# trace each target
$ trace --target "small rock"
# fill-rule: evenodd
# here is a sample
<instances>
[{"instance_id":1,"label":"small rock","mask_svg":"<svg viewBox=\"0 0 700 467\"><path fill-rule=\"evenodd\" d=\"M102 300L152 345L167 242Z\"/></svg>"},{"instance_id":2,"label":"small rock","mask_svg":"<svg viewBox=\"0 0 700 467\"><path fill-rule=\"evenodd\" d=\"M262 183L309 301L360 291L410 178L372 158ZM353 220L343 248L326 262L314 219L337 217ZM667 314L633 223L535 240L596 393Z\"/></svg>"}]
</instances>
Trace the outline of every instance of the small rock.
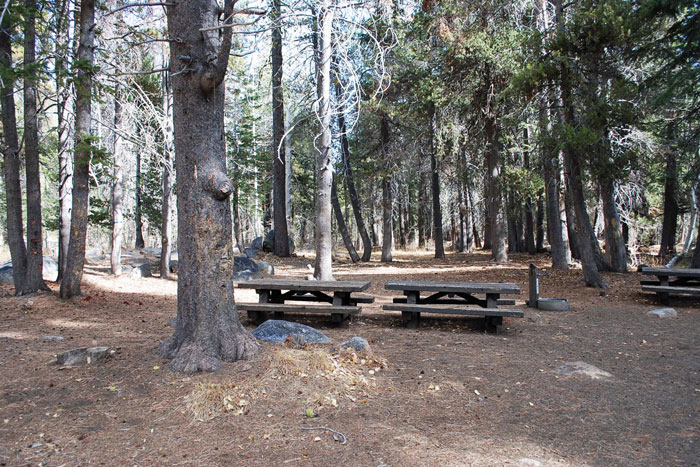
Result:
<instances>
[{"instance_id":1,"label":"small rock","mask_svg":"<svg viewBox=\"0 0 700 467\"><path fill-rule=\"evenodd\" d=\"M43 340L56 341L64 341L65 339L65 338L61 336L48 335L42 337Z\"/></svg>"},{"instance_id":2,"label":"small rock","mask_svg":"<svg viewBox=\"0 0 700 467\"><path fill-rule=\"evenodd\" d=\"M541 319L541 315L537 313L527 313L527 317L530 322L536 323L540 321Z\"/></svg>"},{"instance_id":3,"label":"small rock","mask_svg":"<svg viewBox=\"0 0 700 467\"><path fill-rule=\"evenodd\" d=\"M584 375L596 380L599 379L604 379L611 378L613 375L592 365L581 361L575 362L568 362L553 371L556 374L567 376L580 375Z\"/></svg>"},{"instance_id":4,"label":"small rock","mask_svg":"<svg viewBox=\"0 0 700 467\"><path fill-rule=\"evenodd\" d=\"M246 247L243 251L244 255L248 258L256 258L258 254L259 250L255 248L250 247Z\"/></svg>"},{"instance_id":5,"label":"small rock","mask_svg":"<svg viewBox=\"0 0 700 467\"><path fill-rule=\"evenodd\" d=\"M280 343L285 341L291 334L297 334L305 338L307 343L316 343L327 344L332 341L325 335L312 327L297 323L281 320L267 320L251 333L259 340L270 342L275 342Z\"/></svg>"},{"instance_id":6,"label":"small rock","mask_svg":"<svg viewBox=\"0 0 700 467\"><path fill-rule=\"evenodd\" d=\"M81 365L87 362L87 348L78 348L57 354L57 364L64 366L70 366Z\"/></svg>"},{"instance_id":7,"label":"small rock","mask_svg":"<svg viewBox=\"0 0 700 467\"><path fill-rule=\"evenodd\" d=\"M350 349L359 352L371 353L371 348L369 342L364 338L356 336L348 340L343 342L338 346L340 350Z\"/></svg>"},{"instance_id":8,"label":"small rock","mask_svg":"<svg viewBox=\"0 0 700 467\"><path fill-rule=\"evenodd\" d=\"M274 267L271 263L264 261L260 261L256 264L258 264L259 270L261 275L266 276L273 276L274 274Z\"/></svg>"},{"instance_id":9,"label":"small rock","mask_svg":"<svg viewBox=\"0 0 700 467\"><path fill-rule=\"evenodd\" d=\"M94 364L104 360L109 356L109 347L93 347L87 349L87 364Z\"/></svg>"},{"instance_id":10,"label":"small rock","mask_svg":"<svg viewBox=\"0 0 700 467\"><path fill-rule=\"evenodd\" d=\"M253 277L252 273L248 270L247 270L239 272L235 273L234 272L233 280L238 282L247 281L251 280Z\"/></svg>"},{"instance_id":11,"label":"small rock","mask_svg":"<svg viewBox=\"0 0 700 467\"><path fill-rule=\"evenodd\" d=\"M660 308L662 309L658 309L650 311L647 314L651 316L657 316L660 318L676 318L677 316L677 312L675 309L671 308Z\"/></svg>"}]
</instances>

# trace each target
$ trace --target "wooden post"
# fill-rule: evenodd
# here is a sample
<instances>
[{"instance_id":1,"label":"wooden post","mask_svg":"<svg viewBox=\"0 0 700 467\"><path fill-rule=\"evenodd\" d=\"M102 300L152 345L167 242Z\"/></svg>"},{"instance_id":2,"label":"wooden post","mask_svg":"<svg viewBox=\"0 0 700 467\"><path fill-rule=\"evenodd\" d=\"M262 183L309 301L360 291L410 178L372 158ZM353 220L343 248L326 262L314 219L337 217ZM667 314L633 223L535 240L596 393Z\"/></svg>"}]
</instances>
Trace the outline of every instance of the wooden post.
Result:
<instances>
[{"instance_id":1,"label":"wooden post","mask_svg":"<svg viewBox=\"0 0 700 467\"><path fill-rule=\"evenodd\" d=\"M533 308L538 308L539 293L538 274L538 268L532 263L530 263L529 270L529 296L528 307Z\"/></svg>"}]
</instances>

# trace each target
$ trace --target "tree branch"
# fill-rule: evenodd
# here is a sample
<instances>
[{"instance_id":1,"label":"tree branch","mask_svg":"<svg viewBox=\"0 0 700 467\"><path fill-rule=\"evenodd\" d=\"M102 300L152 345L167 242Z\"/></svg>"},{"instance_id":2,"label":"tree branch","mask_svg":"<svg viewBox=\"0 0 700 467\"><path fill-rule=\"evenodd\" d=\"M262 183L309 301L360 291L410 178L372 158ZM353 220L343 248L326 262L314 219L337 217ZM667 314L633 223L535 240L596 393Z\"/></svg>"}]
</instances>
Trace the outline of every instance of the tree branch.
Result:
<instances>
[{"instance_id":1,"label":"tree branch","mask_svg":"<svg viewBox=\"0 0 700 467\"><path fill-rule=\"evenodd\" d=\"M105 17L131 7L139 7L144 6L148 7L155 6L175 6L175 3L161 2L153 2L155 3L147 2L142 3L135 3L127 4L115 9L108 12L104 15Z\"/></svg>"}]
</instances>

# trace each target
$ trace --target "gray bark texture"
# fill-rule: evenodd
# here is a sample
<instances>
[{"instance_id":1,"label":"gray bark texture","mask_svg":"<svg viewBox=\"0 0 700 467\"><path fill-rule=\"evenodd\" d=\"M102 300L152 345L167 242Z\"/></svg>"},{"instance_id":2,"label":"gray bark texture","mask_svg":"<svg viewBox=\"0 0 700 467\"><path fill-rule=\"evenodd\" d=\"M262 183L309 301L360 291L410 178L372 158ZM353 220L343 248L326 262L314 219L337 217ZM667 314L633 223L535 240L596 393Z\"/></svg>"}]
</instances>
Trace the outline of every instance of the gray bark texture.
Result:
<instances>
[{"instance_id":1,"label":"gray bark texture","mask_svg":"<svg viewBox=\"0 0 700 467\"><path fill-rule=\"evenodd\" d=\"M3 151L4 161L3 168L5 184L7 225L7 239L13 266L13 279L16 295L24 294L27 288L27 255L24 241L22 201L20 174L19 144L14 97L14 82L11 78L11 72L3 81L0 98L0 102L2 106L2 119L4 140ZM12 70L12 43L10 32L9 15L6 15L0 27L0 66L8 70Z\"/></svg>"},{"instance_id":2,"label":"gray bark texture","mask_svg":"<svg viewBox=\"0 0 700 467\"><path fill-rule=\"evenodd\" d=\"M121 261L122 241L124 228L123 217L124 185L124 173L123 166L125 155L123 139L119 133L121 129L122 117L121 95L119 86L117 86L114 103L113 156L112 211L112 237L110 261L112 275L117 276L121 274Z\"/></svg>"},{"instance_id":3,"label":"gray bark texture","mask_svg":"<svg viewBox=\"0 0 700 467\"><path fill-rule=\"evenodd\" d=\"M389 141L390 137L388 119L383 112L380 119L380 134L382 159L386 173L382 179L382 230L383 234L382 243L381 262L391 262L394 244L393 227L393 195L392 190L391 177L388 173L390 168L389 151Z\"/></svg>"},{"instance_id":4,"label":"gray bark texture","mask_svg":"<svg viewBox=\"0 0 700 467\"><path fill-rule=\"evenodd\" d=\"M440 200L440 191L439 164L436 152L437 150L435 138L437 132L436 111L433 104L431 104L431 114L430 149L431 179L433 214L434 246L435 244L435 258L445 258L444 243L444 236L442 223L442 210Z\"/></svg>"},{"instance_id":5,"label":"gray bark texture","mask_svg":"<svg viewBox=\"0 0 700 467\"><path fill-rule=\"evenodd\" d=\"M26 178L27 202L27 236L26 240L27 262L27 282L25 292L31 293L41 290L49 290L43 279L43 248L40 175L36 77L32 68L35 64L36 30L35 22L36 12L36 0L25 0L25 21L24 64L28 72L24 80L24 143Z\"/></svg>"},{"instance_id":6,"label":"gray bark texture","mask_svg":"<svg viewBox=\"0 0 700 467\"><path fill-rule=\"evenodd\" d=\"M75 83L77 96L76 101L76 123L74 167L73 179L71 225L69 245L67 256L66 265L60 288L60 297L65 299L80 295L85 256L88 215L89 189L89 169L91 158L91 121L92 83L95 33L94 29L95 5L94 0L83 0L80 11L80 35L77 56L83 66L78 67Z\"/></svg>"},{"instance_id":7,"label":"gray bark texture","mask_svg":"<svg viewBox=\"0 0 700 467\"><path fill-rule=\"evenodd\" d=\"M669 150L666 155L665 181L664 196L664 210L662 226L662 233L660 245L659 256L674 255L676 250L676 241L679 207L677 199L677 178L678 174L677 165L677 155L674 150Z\"/></svg>"},{"instance_id":8,"label":"gray bark texture","mask_svg":"<svg viewBox=\"0 0 700 467\"><path fill-rule=\"evenodd\" d=\"M485 123L486 136L487 140L486 156L487 168L487 199L489 208L488 212L491 242L492 256L493 261L504 262L508 261L506 245L507 232L506 228L505 211L503 204L502 189L500 178L501 176L501 159L498 144L497 125L495 117L487 116Z\"/></svg>"},{"instance_id":9,"label":"gray bark texture","mask_svg":"<svg viewBox=\"0 0 700 467\"><path fill-rule=\"evenodd\" d=\"M250 333L241 325L235 305L233 291L233 262L231 208L229 199L233 189L226 172L224 126L224 80L231 46L231 28L200 33L200 29L218 27L221 13L216 0L194 0L167 7L168 34L179 39L170 43L173 73L188 67L194 71L172 74L177 187L179 266L177 325L173 336L161 344L158 354L171 361L167 367L172 371L188 373L218 370L222 363L249 358L259 349ZM226 0L223 18L232 18L233 1ZM176 57L187 57L183 62Z\"/></svg>"},{"instance_id":10,"label":"gray bark texture","mask_svg":"<svg viewBox=\"0 0 700 467\"><path fill-rule=\"evenodd\" d=\"M612 272L624 273L628 271L627 264L626 246L622 233L620 219L615 200L615 189L614 182L607 179L603 179L600 184L605 226L606 250Z\"/></svg>"},{"instance_id":11,"label":"gray bark texture","mask_svg":"<svg viewBox=\"0 0 700 467\"><path fill-rule=\"evenodd\" d=\"M282 85L283 69L282 39L280 19L282 4L281 0L272 0L271 19L276 23L272 30L271 64L272 68L272 102L273 114L272 131L273 137L272 141L273 175L274 180L273 189L273 221L275 233L274 254L280 257L290 257L288 234L287 215L286 165L289 163L286 159L285 143L283 139L285 130L283 89Z\"/></svg>"},{"instance_id":12,"label":"gray bark texture","mask_svg":"<svg viewBox=\"0 0 700 467\"><path fill-rule=\"evenodd\" d=\"M162 209L161 242L160 277L165 279L170 277L170 259L172 251L172 242L173 216L172 209L173 187L173 180L174 170L172 158L173 148L172 113L170 76L168 72L163 72L163 117L164 121L162 125L165 149L163 157L162 192Z\"/></svg>"},{"instance_id":13,"label":"gray bark texture","mask_svg":"<svg viewBox=\"0 0 700 467\"><path fill-rule=\"evenodd\" d=\"M338 198L336 178L334 176L332 183L332 192L331 197L332 201L332 205L339 231L343 240L345 246L353 263L359 262L360 258L354 246L345 221L340 203Z\"/></svg>"},{"instance_id":14,"label":"gray bark texture","mask_svg":"<svg viewBox=\"0 0 700 467\"><path fill-rule=\"evenodd\" d=\"M321 0L319 7L318 15L319 35L317 59L317 114L320 125L320 135L318 142L316 162L317 172L317 194L315 206L315 244L316 254L314 276L317 280L333 280L332 269L331 197L333 172L332 159L331 111L330 100L330 71L332 51L332 27L334 12L330 0Z\"/></svg>"}]
</instances>

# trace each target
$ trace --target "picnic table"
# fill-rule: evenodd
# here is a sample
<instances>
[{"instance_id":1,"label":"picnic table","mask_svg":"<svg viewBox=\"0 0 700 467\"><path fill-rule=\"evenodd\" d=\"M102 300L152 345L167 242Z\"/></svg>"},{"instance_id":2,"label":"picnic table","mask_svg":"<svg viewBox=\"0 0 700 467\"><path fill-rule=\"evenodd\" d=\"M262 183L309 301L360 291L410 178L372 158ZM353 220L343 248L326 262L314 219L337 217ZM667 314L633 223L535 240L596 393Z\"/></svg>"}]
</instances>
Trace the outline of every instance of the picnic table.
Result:
<instances>
[{"instance_id":1,"label":"picnic table","mask_svg":"<svg viewBox=\"0 0 700 467\"><path fill-rule=\"evenodd\" d=\"M656 276L657 280L641 280L642 290L649 292L655 292L663 304L669 305L669 294L700 295L700 269L689 269L657 268L645 267L640 271L644 275Z\"/></svg>"},{"instance_id":2,"label":"picnic table","mask_svg":"<svg viewBox=\"0 0 700 467\"><path fill-rule=\"evenodd\" d=\"M406 297L398 297L393 299L393 303L383 305L384 310L402 312L402 322L408 327L415 328L422 313L451 314L460 315L483 316L485 329L490 332L497 332L502 325L504 317L523 317L523 311L517 310L498 308L499 305L514 305L516 301L509 299L501 299L500 296L506 294L520 294L520 289L516 284L508 283L445 282L390 282L384 287L388 290L401 290ZM486 296L484 298L476 297L477 294ZM425 292L429 295L421 296Z\"/></svg>"},{"instance_id":3,"label":"picnic table","mask_svg":"<svg viewBox=\"0 0 700 467\"><path fill-rule=\"evenodd\" d=\"M243 303L237 304L238 309L246 311L250 319L258 323L267 320L270 312L274 313L274 317L281 318L286 313L305 313L330 314L332 322L339 323L350 317L361 312L358 303L373 303L374 297L356 294L369 288L370 282L364 281L316 281L285 279L261 279L237 283L237 288L255 289L259 299L258 303Z\"/></svg>"}]
</instances>

